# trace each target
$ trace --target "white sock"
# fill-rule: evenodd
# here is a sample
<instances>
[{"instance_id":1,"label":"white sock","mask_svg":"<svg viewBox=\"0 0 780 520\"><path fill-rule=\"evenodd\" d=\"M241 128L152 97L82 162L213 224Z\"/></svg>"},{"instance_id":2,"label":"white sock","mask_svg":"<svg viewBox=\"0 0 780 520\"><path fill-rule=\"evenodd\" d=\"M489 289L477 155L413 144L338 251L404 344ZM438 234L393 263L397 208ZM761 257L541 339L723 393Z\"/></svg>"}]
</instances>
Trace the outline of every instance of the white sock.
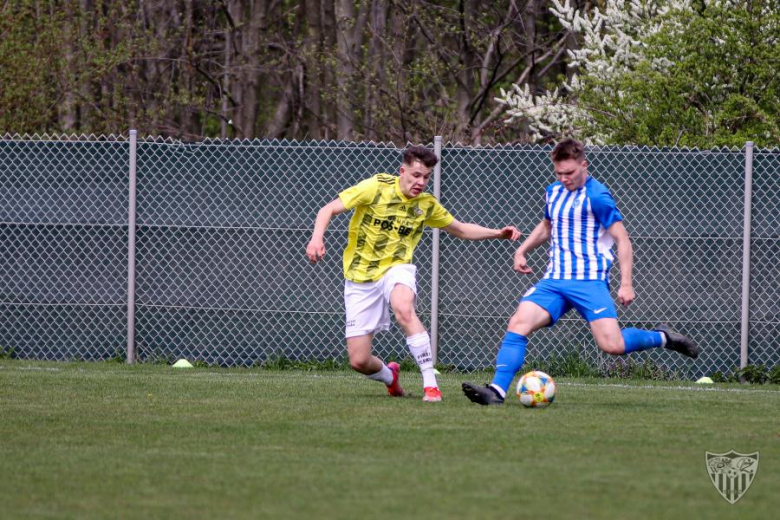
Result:
<instances>
[{"instance_id":1,"label":"white sock","mask_svg":"<svg viewBox=\"0 0 780 520\"><path fill-rule=\"evenodd\" d=\"M506 392L500 386L493 384L491 384L490 387L497 391L502 398L506 398Z\"/></svg>"},{"instance_id":2,"label":"white sock","mask_svg":"<svg viewBox=\"0 0 780 520\"><path fill-rule=\"evenodd\" d=\"M433 387L438 388L433 364L430 338L427 332L422 332L406 338L407 345L411 353L418 365L422 374L424 387Z\"/></svg>"},{"instance_id":3,"label":"white sock","mask_svg":"<svg viewBox=\"0 0 780 520\"><path fill-rule=\"evenodd\" d=\"M381 381L388 386L393 385L393 371L388 368L383 362L382 367L377 373L373 374L367 374L366 377L375 381Z\"/></svg>"}]
</instances>

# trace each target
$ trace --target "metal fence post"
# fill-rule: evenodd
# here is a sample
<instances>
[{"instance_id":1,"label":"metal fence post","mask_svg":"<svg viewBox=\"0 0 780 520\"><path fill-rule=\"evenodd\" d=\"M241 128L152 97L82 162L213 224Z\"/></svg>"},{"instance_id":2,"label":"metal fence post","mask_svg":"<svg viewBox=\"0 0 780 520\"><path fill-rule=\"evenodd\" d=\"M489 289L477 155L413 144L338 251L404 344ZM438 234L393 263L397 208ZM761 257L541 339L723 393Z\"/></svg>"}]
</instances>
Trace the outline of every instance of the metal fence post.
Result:
<instances>
[{"instance_id":1,"label":"metal fence post","mask_svg":"<svg viewBox=\"0 0 780 520\"><path fill-rule=\"evenodd\" d=\"M748 363L749 316L750 270L751 238L752 200L752 186L753 154L754 142L747 142L745 152L745 173L744 206L743 251L742 296L741 329L741 341L740 368L744 368Z\"/></svg>"},{"instance_id":2,"label":"metal fence post","mask_svg":"<svg viewBox=\"0 0 780 520\"><path fill-rule=\"evenodd\" d=\"M431 328L430 333L431 341L432 359L435 364L437 360L438 344L438 308L439 286L439 277L440 235L440 230L434 227L432 241L432 263L431 296ZM437 163L434 170L434 179L433 194L439 200L441 193L441 174L442 136L434 136L434 152L438 159Z\"/></svg>"},{"instance_id":3,"label":"metal fence post","mask_svg":"<svg viewBox=\"0 0 780 520\"><path fill-rule=\"evenodd\" d=\"M136 164L137 130L130 130L129 169L128 200L128 275L127 298L127 353L126 364L133 364L136 358L135 351L135 278L136 222Z\"/></svg>"}]
</instances>

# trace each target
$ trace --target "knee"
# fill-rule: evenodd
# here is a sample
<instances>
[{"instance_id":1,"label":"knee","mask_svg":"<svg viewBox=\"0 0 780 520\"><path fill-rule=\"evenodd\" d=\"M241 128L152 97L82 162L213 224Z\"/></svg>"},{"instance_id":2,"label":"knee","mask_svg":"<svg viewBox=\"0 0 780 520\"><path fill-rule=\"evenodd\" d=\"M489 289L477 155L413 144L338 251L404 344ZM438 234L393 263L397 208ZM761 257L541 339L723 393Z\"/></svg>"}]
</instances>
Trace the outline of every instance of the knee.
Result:
<instances>
[{"instance_id":1,"label":"knee","mask_svg":"<svg viewBox=\"0 0 780 520\"><path fill-rule=\"evenodd\" d=\"M519 313L514 313L511 317L509 321L508 328L510 330L518 330L523 328L523 321Z\"/></svg>"},{"instance_id":2,"label":"knee","mask_svg":"<svg viewBox=\"0 0 780 520\"><path fill-rule=\"evenodd\" d=\"M393 308L395 317L401 327L405 329L407 328L407 326L413 323L416 317L413 305L401 305Z\"/></svg>"},{"instance_id":3,"label":"knee","mask_svg":"<svg viewBox=\"0 0 780 520\"><path fill-rule=\"evenodd\" d=\"M517 312L510 319L506 330L528 337L539 327L534 327L521 313Z\"/></svg>"},{"instance_id":4,"label":"knee","mask_svg":"<svg viewBox=\"0 0 780 520\"><path fill-rule=\"evenodd\" d=\"M371 356L369 355L357 354L353 353L349 355L349 362L352 369L360 373L368 373L370 366Z\"/></svg>"},{"instance_id":5,"label":"knee","mask_svg":"<svg viewBox=\"0 0 780 520\"><path fill-rule=\"evenodd\" d=\"M607 338L602 338L597 340L597 344L600 350L608 354L617 356L625 354L625 347L623 339L621 335L617 335L616 337L611 336Z\"/></svg>"}]
</instances>

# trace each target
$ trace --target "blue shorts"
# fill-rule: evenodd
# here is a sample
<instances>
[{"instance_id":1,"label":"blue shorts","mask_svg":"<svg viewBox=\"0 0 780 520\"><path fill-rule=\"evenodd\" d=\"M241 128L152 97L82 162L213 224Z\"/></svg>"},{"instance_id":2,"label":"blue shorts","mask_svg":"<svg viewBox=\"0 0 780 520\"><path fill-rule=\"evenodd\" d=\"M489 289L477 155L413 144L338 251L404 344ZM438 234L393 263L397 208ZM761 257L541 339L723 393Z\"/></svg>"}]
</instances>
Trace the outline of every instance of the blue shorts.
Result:
<instances>
[{"instance_id":1,"label":"blue shorts","mask_svg":"<svg viewBox=\"0 0 780 520\"><path fill-rule=\"evenodd\" d=\"M617 312L609 290L608 283L604 280L565 280L543 279L525 293L519 302L530 301L545 309L551 315L551 321L548 326L552 327L563 315L573 308L588 322L603 318L617 318Z\"/></svg>"}]
</instances>

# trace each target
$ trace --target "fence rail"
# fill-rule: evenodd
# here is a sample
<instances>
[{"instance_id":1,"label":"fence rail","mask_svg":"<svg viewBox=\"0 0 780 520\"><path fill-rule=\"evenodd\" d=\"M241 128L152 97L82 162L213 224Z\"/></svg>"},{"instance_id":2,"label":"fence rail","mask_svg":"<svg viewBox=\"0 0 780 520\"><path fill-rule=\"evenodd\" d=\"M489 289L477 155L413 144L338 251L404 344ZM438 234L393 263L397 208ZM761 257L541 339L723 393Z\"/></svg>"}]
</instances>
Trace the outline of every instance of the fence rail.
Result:
<instances>
[{"instance_id":1,"label":"fence rail","mask_svg":"<svg viewBox=\"0 0 780 520\"><path fill-rule=\"evenodd\" d=\"M184 357L227 366L251 365L279 355L294 359L325 359L344 356L341 251L345 245L348 216L336 217L325 238L329 253L318 266L309 265L303 255L316 210L342 190L375 172L396 172L403 148L373 143L208 140L194 145L159 139L138 139L133 131L130 136L6 136L0 140L0 348L18 358L55 360L82 359ZM636 303L619 311L622 324L646 328L668 322L700 342L703 353L695 363L664 351L633 354L690 377L749 363L775 365L780 359L780 193L775 176L780 169L780 152L747 147L743 150L696 150L602 147L587 150L592 174L612 189L634 243ZM529 257L536 274L524 278L510 269L514 245L504 242L464 242L428 229L415 254L419 280L418 311L438 344L438 360L467 371L491 366L508 318L521 294L543 273L547 257L542 247ZM433 145L442 157L435 185L440 201L460 219L494 227L513 224L528 233L542 217L544 187L553 180L548 147L512 146L477 148L443 144L436 138ZM583 322L572 313L552 329L538 332L530 343L530 356L562 355L573 350L598 364L611 362L596 349ZM406 356L400 330L378 335L375 348L380 356Z\"/></svg>"}]
</instances>

